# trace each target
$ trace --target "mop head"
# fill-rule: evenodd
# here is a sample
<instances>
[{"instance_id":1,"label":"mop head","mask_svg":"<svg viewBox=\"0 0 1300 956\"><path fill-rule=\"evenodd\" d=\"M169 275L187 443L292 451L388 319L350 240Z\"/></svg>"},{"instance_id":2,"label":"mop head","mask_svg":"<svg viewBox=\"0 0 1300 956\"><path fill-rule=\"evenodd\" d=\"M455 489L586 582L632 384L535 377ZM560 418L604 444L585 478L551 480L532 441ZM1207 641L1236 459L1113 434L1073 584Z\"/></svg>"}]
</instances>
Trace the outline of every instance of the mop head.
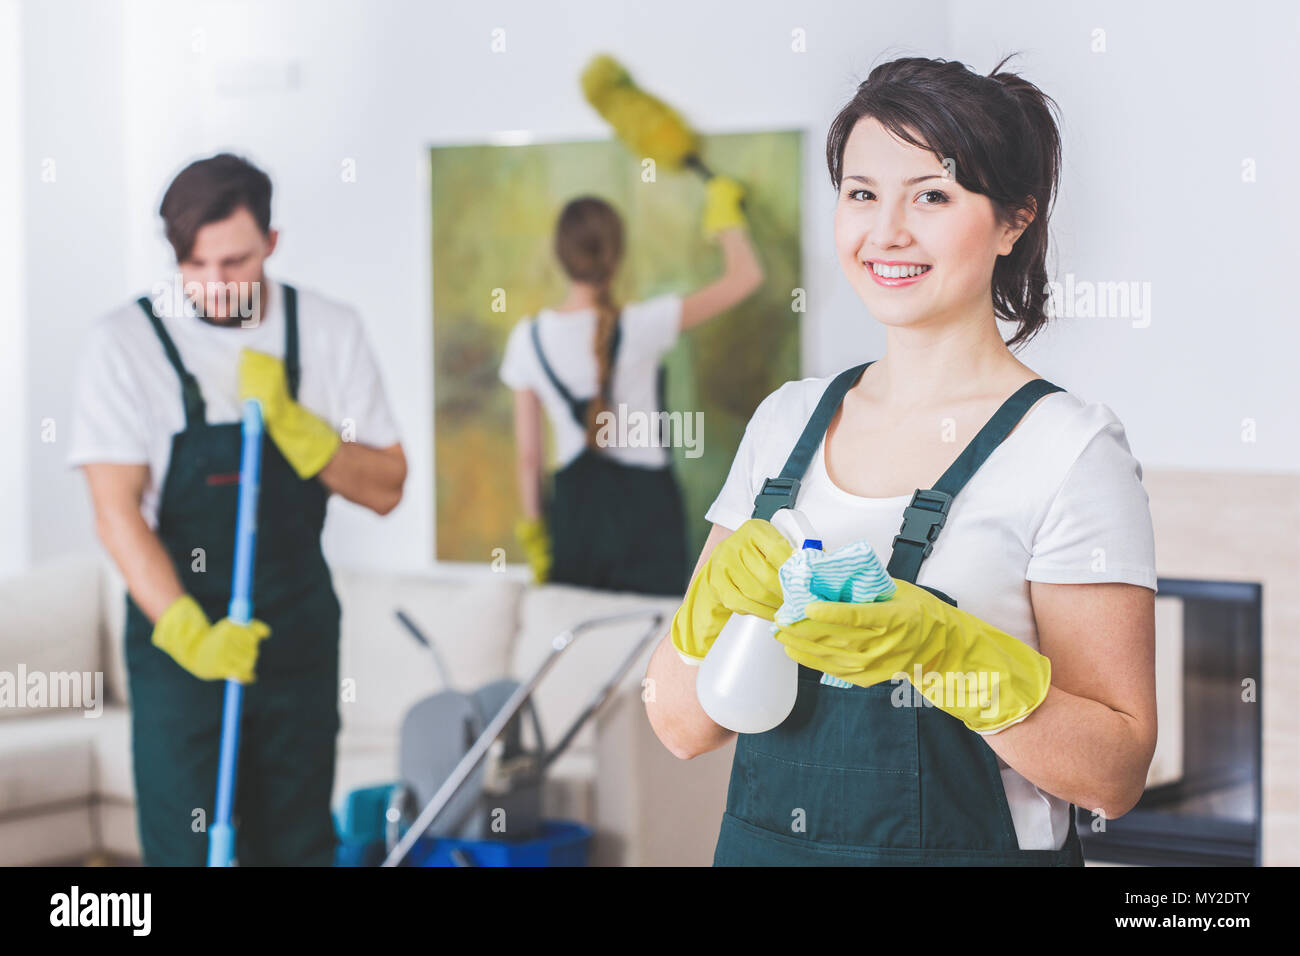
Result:
<instances>
[{"instance_id":1,"label":"mop head","mask_svg":"<svg viewBox=\"0 0 1300 956\"><path fill-rule=\"evenodd\" d=\"M581 82L587 100L613 128L616 134L636 156L653 158L657 164L678 170L698 149L697 137L680 116L668 105L637 87L627 72L617 61L606 55L599 55L592 60L582 73Z\"/></svg>"}]
</instances>

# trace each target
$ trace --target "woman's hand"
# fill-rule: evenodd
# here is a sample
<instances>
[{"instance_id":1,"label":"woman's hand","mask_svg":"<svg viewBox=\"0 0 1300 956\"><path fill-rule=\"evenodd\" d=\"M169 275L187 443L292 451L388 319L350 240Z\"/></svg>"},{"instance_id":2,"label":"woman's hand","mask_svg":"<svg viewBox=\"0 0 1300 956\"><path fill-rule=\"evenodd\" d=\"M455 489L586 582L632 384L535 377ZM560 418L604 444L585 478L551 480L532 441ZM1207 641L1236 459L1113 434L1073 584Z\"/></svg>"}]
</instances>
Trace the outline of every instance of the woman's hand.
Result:
<instances>
[{"instance_id":1,"label":"woman's hand","mask_svg":"<svg viewBox=\"0 0 1300 956\"><path fill-rule=\"evenodd\" d=\"M787 655L798 662L866 688L905 675L932 704L963 721L973 731L990 734L1025 719L1045 699L1050 683L1050 661L1024 643L904 580L893 579L898 591L888 600L855 604L819 601L807 606L804 619L778 629L774 636L786 646Z\"/></svg>"},{"instance_id":2,"label":"woman's hand","mask_svg":"<svg viewBox=\"0 0 1300 956\"><path fill-rule=\"evenodd\" d=\"M553 560L553 545L544 519L540 517L534 518L519 518L515 525L516 538L523 548L532 571L534 584L542 584L549 580L549 575Z\"/></svg>"},{"instance_id":3,"label":"woman's hand","mask_svg":"<svg viewBox=\"0 0 1300 956\"><path fill-rule=\"evenodd\" d=\"M778 571L793 552L792 546L769 521L752 518L718 544L689 587L672 625L672 641L684 661L694 665L703 660L712 644L733 612L755 615L772 622L784 599Z\"/></svg>"},{"instance_id":4,"label":"woman's hand","mask_svg":"<svg viewBox=\"0 0 1300 956\"><path fill-rule=\"evenodd\" d=\"M702 233L705 239L711 239L723 231L738 226L746 226L747 222L742 209L742 202L745 190L741 184L732 178L720 175L713 175L706 184L706 201L702 227Z\"/></svg>"},{"instance_id":5,"label":"woman's hand","mask_svg":"<svg viewBox=\"0 0 1300 956\"><path fill-rule=\"evenodd\" d=\"M781 627L775 636L786 646L788 656L802 664L865 687L889 680L900 674L909 674L917 663L927 664L935 659L942 648L942 635L931 624L924 599L937 600L922 589L905 581L893 579L898 590L888 600L858 603L815 601L806 606L804 619Z\"/></svg>"}]
</instances>

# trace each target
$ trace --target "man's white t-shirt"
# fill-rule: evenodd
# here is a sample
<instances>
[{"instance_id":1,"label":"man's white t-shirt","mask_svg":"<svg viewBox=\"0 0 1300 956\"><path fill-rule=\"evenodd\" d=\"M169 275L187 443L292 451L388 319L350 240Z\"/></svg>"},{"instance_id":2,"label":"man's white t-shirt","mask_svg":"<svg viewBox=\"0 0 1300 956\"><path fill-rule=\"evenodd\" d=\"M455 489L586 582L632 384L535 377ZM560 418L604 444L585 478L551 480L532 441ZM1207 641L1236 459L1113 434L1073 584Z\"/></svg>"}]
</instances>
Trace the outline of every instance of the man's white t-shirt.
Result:
<instances>
[{"instance_id":1,"label":"man's white t-shirt","mask_svg":"<svg viewBox=\"0 0 1300 956\"><path fill-rule=\"evenodd\" d=\"M659 360L673 347L680 333L682 298L676 294L668 294L622 306L620 344L610 380L610 410L618 415L621 404L627 414L654 415L659 411L657 391ZM569 464L585 448L585 433L537 359L528 318L519 320L509 334L499 372L500 380L512 389L529 389L538 394L549 416L556 447L557 469ZM597 317L594 308L561 313L545 309L536 318L542 350L555 375L576 400L597 394L597 367L594 344ZM602 450L624 464L654 469L670 464L669 449L659 443L657 419L651 417L646 443L611 444ZM626 435L637 435L629 425Z\"/></svg>"},{"instance_id":2,"label":"man's white t-shirt","mask_svg":"<svg viewBox=\"0 0 1300 956\"><path fill-rule=\"evenodd\" d=\"M1156 590L1154 533L1140 464L1130 451L1123 426L1107 405L1086 402L1066 391L1046 395L991 455L954 498L945 524L916 581L949 594L962 609L1038 649L1038 638L1028 582L1077 583L1126 582ZM755 498L767 477L777 477L833 375L787 382L764 399L750 420L722 490L704 517L733 531L751 516ZM796 505L822 537L827 552L866 538L883 564L887 565L911 495L863 499L831 483L826 470L824 435L802 480ZM1068 802L1039 789L997 758L1020 849L1061 849L1068 834Z\"/></svg>"},{"instance_id":3,"label":"man's white t-shirt","mask_svg":"<svg viewBox=\"0 0 1300 956\"><path fill-rule=\"evenodd\" d=\"M156 528L159 501L168 468L173 435L186 427L180 382L149 319L134 301L94 320L82 348L77 381L69 465L80 466L89 463L136 463L149 465L149 479L140 505L149 527ZM387 448L400 440L359 315L351 308L296 286L298 292L299 402L361 444ZM239 421L238 372L243 347L284 358L285 324L282 285L269 279L266 309L257 327L219 327L198 318L191 307L181 314L161 318L187 369L196 378L206 405L206 422L214 424Z\"/></svg>"}]
</instances>

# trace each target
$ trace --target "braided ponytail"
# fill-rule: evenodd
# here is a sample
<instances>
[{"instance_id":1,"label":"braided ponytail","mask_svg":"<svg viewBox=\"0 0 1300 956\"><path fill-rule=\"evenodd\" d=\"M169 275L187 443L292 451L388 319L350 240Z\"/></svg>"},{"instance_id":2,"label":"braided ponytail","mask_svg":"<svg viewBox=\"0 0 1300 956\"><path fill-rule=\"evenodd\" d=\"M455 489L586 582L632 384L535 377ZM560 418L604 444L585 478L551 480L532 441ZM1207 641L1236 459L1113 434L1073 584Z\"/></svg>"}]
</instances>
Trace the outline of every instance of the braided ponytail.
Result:
<instances>
[{"instance_id":1,"label":"braided ponytail","mask_svg":"<svg viewBox=\"0 0 1300 956\"><path fill-rule=\"evenodd\" d=\"M598 416L609 409L605 394L613 372L609 359L610 346L621 311L613 300L610 286L623 254L623 230L621 218L611 205L598 197L586 196L569 201L561 212L555 233L555 253L570 280L589 283L595 286L597 320L593 343L598 372L598 393L588 402L585 426L587 448L597 448Z\"/></svg>"},{"instance_id":2,"label":"braided ponytail","mask_svg":"<svg viewBox=\"0 0 1300 956\"><path fill-rule=\"evenodd\" d=\"M612 301L608 280L598 286L596 300L597 319L594 342L598 373L597 380L597 394L589 401L587 409L586 439L588 448L595 448L599 413L610 410L605 395L612 373L610 358L610 347L620 311Z\"/></svg>"}]
</instances>

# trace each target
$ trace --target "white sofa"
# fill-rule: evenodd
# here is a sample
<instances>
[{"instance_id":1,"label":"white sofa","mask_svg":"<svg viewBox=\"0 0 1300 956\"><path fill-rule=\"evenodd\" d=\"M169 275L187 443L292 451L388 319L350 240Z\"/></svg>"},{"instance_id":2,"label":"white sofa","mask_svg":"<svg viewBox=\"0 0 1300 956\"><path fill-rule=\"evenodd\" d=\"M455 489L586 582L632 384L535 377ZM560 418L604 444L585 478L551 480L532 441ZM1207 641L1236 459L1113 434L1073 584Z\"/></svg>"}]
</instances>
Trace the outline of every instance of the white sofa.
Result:
<instances>
[{"instance_id":1,"label":"white sofa","mask_svg":"<svg viewBox=\"0 0 1300 956\"><path fill-rule=\"evenodd\" d=\"M122 628L125 592L116 570L101 553L55 560L0 583L0 681L7 671L12 686L20 674L102 673L103 699L99 714L78 706L0 706L0 865L34 865L100 858L138 859ZM343 695L334 800L336 808L353 788L397 780L398 726L410 705L443 688L433 658L398 624L394 609L404 609L438 645L455 688L469 690L501 677L527 678L544 657L554 636L588 618L645 608L663 610L663 634L679 602L674 598L596 591L561 585L533 586L510 574L475 570L422 577L335 570L335 584L343 609L341 648ZM544 815L579 820L596 828L591 862L601 865L707 865L711 859L725 798L732 746L687 762L676 759L653 737L639 696L649 650L627 674L618 691L552 768L543 799ZM630 650L649 622L639 619L587 633L562 655L534 696L544 731L553 743Z\"/></svg>"}]
</instances>

